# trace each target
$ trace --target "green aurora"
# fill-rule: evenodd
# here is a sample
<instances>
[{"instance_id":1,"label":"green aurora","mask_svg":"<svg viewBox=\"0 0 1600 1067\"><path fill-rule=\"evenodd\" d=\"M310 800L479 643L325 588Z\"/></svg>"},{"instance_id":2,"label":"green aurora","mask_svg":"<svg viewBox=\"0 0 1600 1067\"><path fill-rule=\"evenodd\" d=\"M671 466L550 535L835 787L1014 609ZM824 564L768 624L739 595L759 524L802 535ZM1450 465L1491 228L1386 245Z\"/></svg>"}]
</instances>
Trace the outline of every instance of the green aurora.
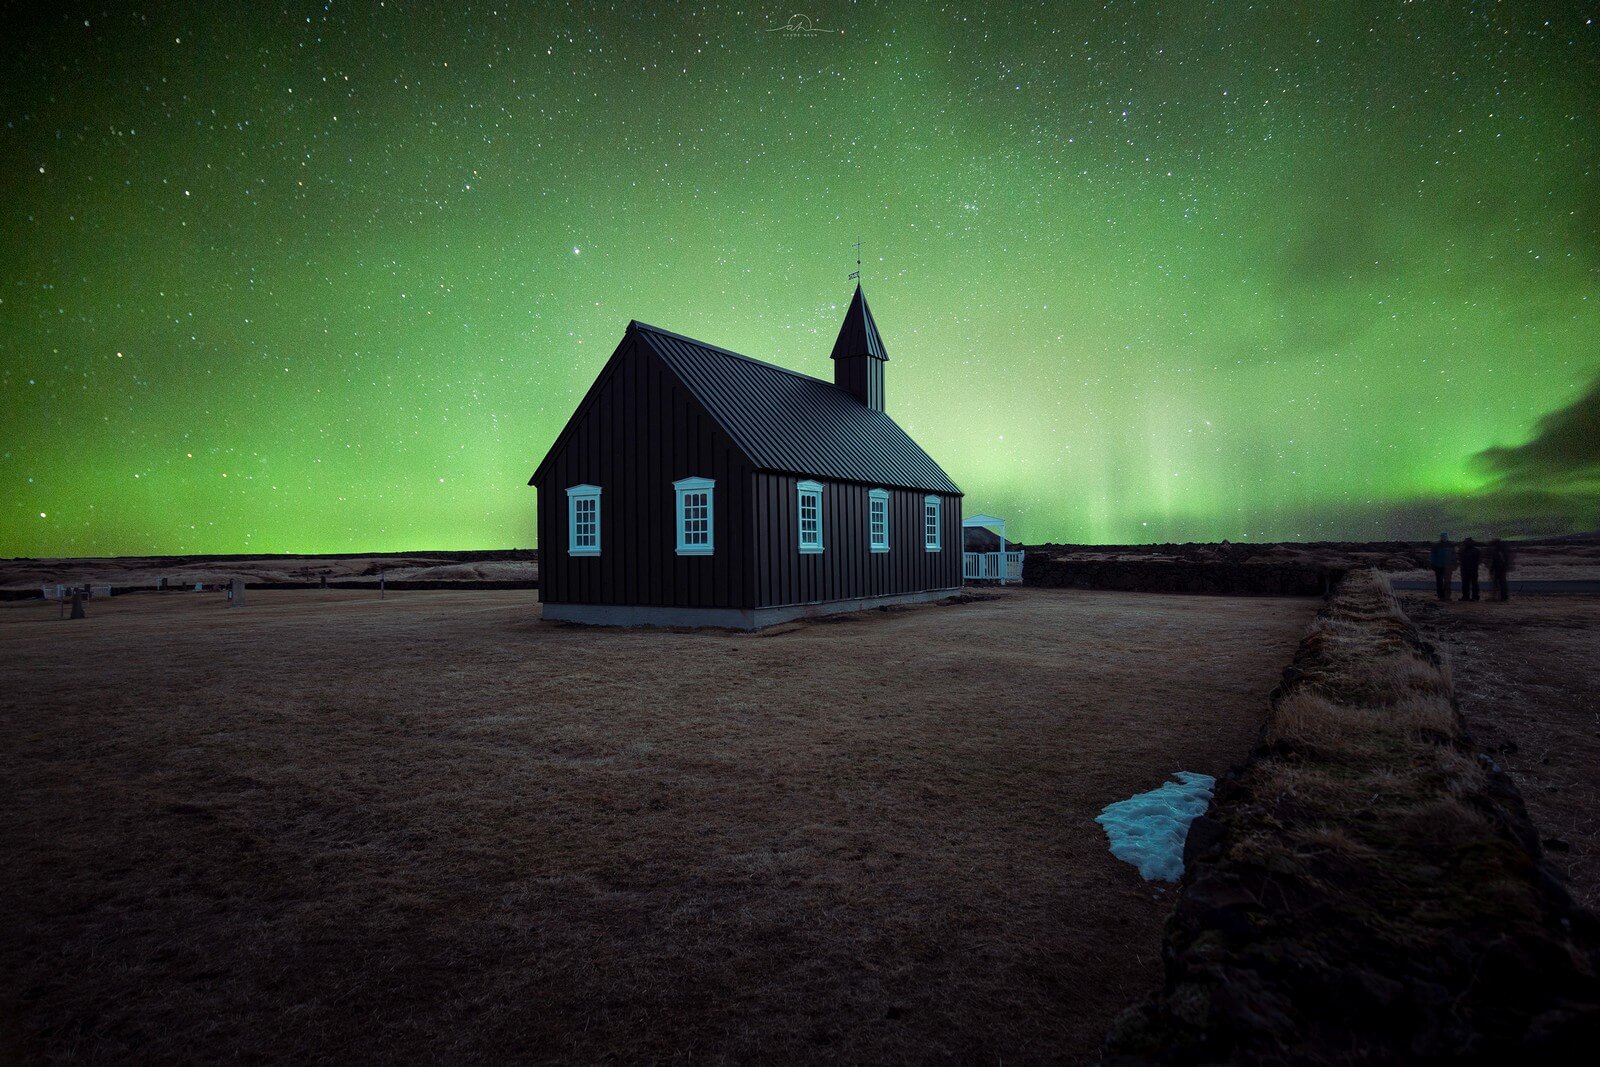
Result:
<instances>
[{"instance_id":1,"label":"green aurora","mask_svg":"<svg viewBox=\"0 0 1600 1067\"><path fill-rule=\"evenodd\" d=\"M1587 4L1540 11L1515 4L1253 4L815 5L810 35L783 31L789 10L293 4L240 17L220 5L138 14L59 8L8 36L0 162L0 556L530 546L535 502L526 479L634 317L823 378L862 244L864 282L889 350L888 408L965 489L967 511L999 513L1025 542L1430 537L1445 523L1468 532L1594 528L1600 491L1590 410L1600 361L1600 31Z\"/></svg>"}]
</instances>

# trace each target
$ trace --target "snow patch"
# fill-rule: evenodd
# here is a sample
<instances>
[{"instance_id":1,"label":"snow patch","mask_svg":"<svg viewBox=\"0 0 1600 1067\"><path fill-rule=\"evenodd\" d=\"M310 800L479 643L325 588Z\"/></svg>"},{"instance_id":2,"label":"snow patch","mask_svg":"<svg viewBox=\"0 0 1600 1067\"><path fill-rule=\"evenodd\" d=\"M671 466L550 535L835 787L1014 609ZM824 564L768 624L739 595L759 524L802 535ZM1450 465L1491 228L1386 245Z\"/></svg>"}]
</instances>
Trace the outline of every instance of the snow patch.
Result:
<instances>
[{"instance_id":1,"label":"snow patch","mask_svg":"<svg viewBox=\"0 0 1600 1067\"><path fill-rule=\"evenodd\" d=\"M1106 806L1096 820L1105 829L1113 856L1137 867L1145 880L1177 881L1183 873L1183 849L1190 825L1194 819L1205 812L1213 795L1215 777L1194 772L1180 771L1159 788Z\"/></svg>"}]
</instances>

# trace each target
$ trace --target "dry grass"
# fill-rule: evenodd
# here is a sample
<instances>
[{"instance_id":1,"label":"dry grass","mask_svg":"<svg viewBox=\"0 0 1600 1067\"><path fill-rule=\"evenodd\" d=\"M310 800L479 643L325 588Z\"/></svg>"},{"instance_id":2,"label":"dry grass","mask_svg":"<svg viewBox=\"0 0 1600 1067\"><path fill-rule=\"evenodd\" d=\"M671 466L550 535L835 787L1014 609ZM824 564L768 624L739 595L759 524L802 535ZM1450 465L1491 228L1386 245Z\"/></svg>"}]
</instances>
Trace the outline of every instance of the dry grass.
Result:
<instances>
[{"instance_id":1,"label":"dry grass","mask_svg":"<svg viewBox=\"0 0 1600 1067\"><path fill-rule=\"evenodd\" d=\"M1296 794L1310 798L1331 819L1372 811L1418 796L1459 796L1483 789L1485 772L1462 747L1464 736L1455 706L1449 664L1415 640L1409 623L1382 576L1367 570L1353 574L1327 609L1312 625L1296 659L1291 685L1276 700L1263 737L1276 754L1252 767L1263 787L1275 795Z\"/></svg>"},{"instance_id":2,"label":"dry grass","mask_svg":"<svg viewBox=\"0 0 1600 1067\"><path fill-rule=\"evenodd\" d=\"M1264 698L1311 610L1302 602L1022 591L966 604L886 613L755 637L715 633L605 632L541 623L528 593L257 593L237 612L189 593L95 601L83 623L56 622L53 606L0 605L0 910L0 1018L18 1057L95 1061L224 1060L1089 1060L1115 1011L1156 981L1161 923L1171 899L1111 857L1093 817L1105 803L1153 787L1179 768L1219 773L1250 749Z\"/></svg>"},{"instance_id":3,"label":"dry grass","mask_svg":"<svg viewBox=\"0 0 1600 1067\"><path fill-rule=\"evenodd\" d=\"M1429 696L1407 695L1382 708L1381 713L1337 702L1309 688L1295 691L1279 703L1268 732L1269 742L1317 745L1331 747L1397 738L1412 740L1454 733L1456 722L1448 701Z\"/></svg>"},{"instance_id":4,"label":"dry grass","mask_svg":"<svg viewBox=\"0 0 1600 1067\"><path fill-rule=\"evenodd\" d=\"M1385 914L1393 937L1429 936L1409 926L1410 894L1432 895L1440 871L1431 858L1494 835L1482 808L1488 775L1471 750L1456 706L1449 665L1433 648L1419 641L1384 578L1372 570L1353 573L1310 628L1263 730L1264 752L1249 768L1245 785L1272 812L1240 824L1231 850L1234 858L1303 877L1332 899Z\"/></svg>"}]
</instances>

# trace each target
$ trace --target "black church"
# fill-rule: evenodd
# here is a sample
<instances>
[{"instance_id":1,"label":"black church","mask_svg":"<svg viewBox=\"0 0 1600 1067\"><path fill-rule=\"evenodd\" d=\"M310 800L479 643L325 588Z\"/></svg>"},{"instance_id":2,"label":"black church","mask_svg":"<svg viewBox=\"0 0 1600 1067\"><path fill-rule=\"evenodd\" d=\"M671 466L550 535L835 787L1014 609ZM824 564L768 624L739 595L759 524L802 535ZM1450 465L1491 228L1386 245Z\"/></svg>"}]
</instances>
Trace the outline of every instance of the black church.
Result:
<instances>
[{"instance_id":1,"label":"black church","mask_svg":"<svg viewBox=\"0 0 1600 1067\"><path fill-rule=\"evenodd\" d=\"M530 480L537 489L541 595L546 619L610 625L702 625L755 629L798 617L942 598L962 585L961 492L938 465L885 411L885 345L858 285L833 348L832 383L634 321Z\"/></svg>"}]
</instances>

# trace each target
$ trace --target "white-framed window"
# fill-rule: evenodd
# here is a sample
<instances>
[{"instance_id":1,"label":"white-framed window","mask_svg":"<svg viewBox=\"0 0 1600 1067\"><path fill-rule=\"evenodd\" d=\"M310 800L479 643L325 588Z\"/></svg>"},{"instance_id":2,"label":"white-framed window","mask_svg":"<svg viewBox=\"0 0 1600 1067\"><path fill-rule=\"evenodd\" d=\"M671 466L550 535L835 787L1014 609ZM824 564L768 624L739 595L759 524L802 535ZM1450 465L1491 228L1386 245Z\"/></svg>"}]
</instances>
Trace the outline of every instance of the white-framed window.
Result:
<instances>
[{"instance_id":1,"label":"white-framed window","mask_svg":"<svg viewBox=\"0 0 1600 1067\"><path fill-rule=\"evenodd\" d=\"M824 550L822 529L823 513L823 485L814 481L801 481L798 485L798 504L799 552L804 553L820 553Z\"/></svg>"},{"instance_id":2,"label":"white-framed window","mask_svg":"<svg viewBox=\"0 0 1600 1067\"><path fill-rule=\"evenodd\" d=\"M714 479L691 477L673 482L676 495L677 536L676 549L678 555L711 555L714 551Z\"/></svg>"},{"instance_id":3,"label":"white-framed window","mask_svg":"<svg viewBox=\"0 0 1600 1067\"><path fill-rule=\"evenodd\" d=\"M941 499L934 495L927 495L924 500L924 517L925 547L928 552L941 550L940 522L941 514Z\"/></svg>"},{"instance_id":4,"label":"white-framed window","mask_svg":"<svg viewBox=\"0 0 1600 1067\"><path fill-rule=\"evenodd\" d=\"M569 538L569 556L599 556L601 551L601 487L583 484L567 488L569 508L568 522Z\"/></svg>"},{"instance_id":5,"label":"white-framed window","mask_svg":"<svg viewBox=\"0 0 1600 1067\"><path fill-rule=\"evenodd\" d=\"M884 553L889 551L889 515L888 511L889 493L883 489L874 489L869 492L869 538L870 550L875 553Z\"/></svg>"}]
</instances>

